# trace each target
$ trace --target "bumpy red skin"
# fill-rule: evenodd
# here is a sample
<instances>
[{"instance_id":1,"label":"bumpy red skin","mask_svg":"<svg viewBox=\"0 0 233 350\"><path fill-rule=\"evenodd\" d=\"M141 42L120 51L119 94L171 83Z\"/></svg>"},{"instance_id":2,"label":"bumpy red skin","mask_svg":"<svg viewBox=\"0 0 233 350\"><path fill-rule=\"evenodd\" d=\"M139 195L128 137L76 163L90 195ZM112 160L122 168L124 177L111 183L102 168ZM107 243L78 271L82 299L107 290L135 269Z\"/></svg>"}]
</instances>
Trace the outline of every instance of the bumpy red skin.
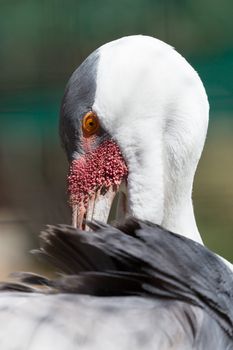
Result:
<instances>
[{"instance_id":1,"label":"bumpy red skin","mask_svg":"<svg viewBox=\"0 0 233 350\"><path fill-rule=\"evenodd\" d=\"M77 160L74 160L71 165L68 177L68 192L70 196L70 201L71 205L80 205L82 202L86 208L88 200L97 190L102 188L107 190L112 186L116 188L119 186L123 179L127 177L128 171L125 161L117 144L111 140L106 140L93 151L88 152Z\"/></svg>"}]
</instances>

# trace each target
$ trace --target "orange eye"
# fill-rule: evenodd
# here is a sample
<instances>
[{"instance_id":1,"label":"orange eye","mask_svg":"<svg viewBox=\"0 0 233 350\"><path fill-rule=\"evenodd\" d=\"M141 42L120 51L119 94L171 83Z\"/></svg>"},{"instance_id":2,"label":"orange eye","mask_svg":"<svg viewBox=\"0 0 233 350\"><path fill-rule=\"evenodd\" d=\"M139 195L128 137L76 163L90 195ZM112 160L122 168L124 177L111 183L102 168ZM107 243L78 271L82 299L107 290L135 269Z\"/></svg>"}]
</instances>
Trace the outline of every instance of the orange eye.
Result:
<instances>
[{"instance_id":1,"label":"orange eye","mask_svg":"<svg viewBox=\"0 0 233 350\"><path fill-rule=\"evenodd\" d=\"M99 123L98 118L94 112L90 111L83 117L82 125L83 131L86 136L88 136L92 135L98 131L99 127Z\"/></svg>"}]
</instances>

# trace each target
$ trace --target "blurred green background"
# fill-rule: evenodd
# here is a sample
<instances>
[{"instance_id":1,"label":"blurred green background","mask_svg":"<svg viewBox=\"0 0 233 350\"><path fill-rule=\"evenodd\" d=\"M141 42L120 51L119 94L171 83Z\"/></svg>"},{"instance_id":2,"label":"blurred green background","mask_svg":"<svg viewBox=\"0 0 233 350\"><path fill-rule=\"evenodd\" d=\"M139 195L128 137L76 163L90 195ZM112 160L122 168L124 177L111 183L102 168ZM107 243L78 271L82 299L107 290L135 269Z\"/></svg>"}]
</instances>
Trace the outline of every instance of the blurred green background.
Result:
<instances>
[{"instance_id":1,"label":"blurred green background","mask_svg":"<svg viewBox=\"0 0 233 350\"><path fill-rule=\"evenodd\" d=\"M60 104L65 85L71 73L90 52L105 42L127 35L136 34L147 34L168 42L184 55L199 73L207 90L211 107L209 131L205 150L197 172L194 189L194 202L198 225L205 242L213 250L233 261L233 73L233 0L227 0L87 0L0 0L0 134L0 277L5 277L11 269L28 269L28 264L37 269L27 252L31 248L37 245L37 235L46 223L54 223L69 222L69 209L66 203L66 181L67 163L58 139L58 119Z\"/></svg>"}]
</instances>

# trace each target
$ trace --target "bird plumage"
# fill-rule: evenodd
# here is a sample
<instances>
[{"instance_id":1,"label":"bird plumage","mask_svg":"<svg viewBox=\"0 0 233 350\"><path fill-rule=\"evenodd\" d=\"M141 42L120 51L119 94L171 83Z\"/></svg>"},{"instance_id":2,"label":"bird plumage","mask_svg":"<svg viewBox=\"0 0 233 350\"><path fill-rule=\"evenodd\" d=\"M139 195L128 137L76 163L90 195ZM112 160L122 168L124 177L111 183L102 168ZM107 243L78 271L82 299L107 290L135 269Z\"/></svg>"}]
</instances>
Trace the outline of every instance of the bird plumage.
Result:
<instances>
[{"instance_id":1,"label":"bird plumage","mask_svg":"<svg viewBox=\"0 0 233 350\"><path fill-rule=\"evenodd\" d=\"M17 274L21 282L2 284L0 296L0 318L2 326L0 332L0 340L7 350L13 348L14 342L20 344L17 349L49 349L50 344L54 343L57 349L138 349L203 349L208 350L217 345L216 349L233 349L233 311L231 307L233 299L232 289L233 285L233 274L217 256L206 248L195 242L167 231L153 224L131 219L119 228L97 223L89 223L94 232L84 232L64 225L49 227L41 236L41 248L37 253L53 264L63 274L53 279L49 279L31 274ZM7 337L11 332L15 333L14 339ZM27 291L21 292L26 284Z\"/></svg>"},{"instance_id":2,"label":"bird plumage","mask_svg":"<svg viewBox=\"0 0 233 350\"><path fill-rule=\"evenodd\" d=\"M60 274L51 279L29 273L20 273L13 275L18 280L0 284L0 343L3 350L48 350L52 348L59 350L96 350L100 349L117 350L141 349L154 350L225 350L233 349L233 273L221 259L197 242L201 242L194 215L191 196L194 173L203 148L208 122L208 101L201 81L197 74L184 58L168 45L156 39L143 36L131 36L106 44L91 54L73 74L67 86L61 107L60 134L70 163L69 184L70 200L73 210L73 226L86 227L84 218L92 220L88 223L93 232L85 232L65 225L49 227L41 236L41 245L36 254L50 262ZM100 217L106 221L114 196L120 185L124 185L128 199L127 206L122 205L122 213L137 217L116 228L93 220ZM92 133L86 132L85 122L89 116L96 130ZM118 155L118 166L113 152Z\"/></svg>"}]
</instances>

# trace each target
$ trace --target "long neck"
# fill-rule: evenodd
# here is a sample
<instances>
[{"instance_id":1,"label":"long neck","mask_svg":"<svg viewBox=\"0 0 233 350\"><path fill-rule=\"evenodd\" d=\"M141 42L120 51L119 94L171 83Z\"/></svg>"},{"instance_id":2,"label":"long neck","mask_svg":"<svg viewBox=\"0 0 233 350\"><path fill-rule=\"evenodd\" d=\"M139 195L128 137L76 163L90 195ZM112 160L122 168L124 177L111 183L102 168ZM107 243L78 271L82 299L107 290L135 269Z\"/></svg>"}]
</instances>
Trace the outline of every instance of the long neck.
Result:
<instances>
[{"instance_id":1,"label":"long neck","mask_svg":"<svg viewBox=\"0 0 233 350\"><path fill-rule=\"evenodd\" d=\"M162 222L162 226L169 230L182 235L195 241L203 244L200 234L197 227L196 223L190 191L187 191L185 194L179 195L173 192L172 195L167 194L165 198L164 213L163 221Z\"/></svg>"},{"instance_id":2,"label":"long neck","mask_svg":"<svg viewBox=\"0 0 233 350\"><path fill-rule=\"evenodd\" d=\"M194 177L199 157L191 158L186 156L185 152L181 153L183 159L178 152L175 154L171 154L171 149L169 146L163 158L164 172L163 182L164 180L164 208L162 224L165 228L176 233L180 234L193 240L203 244L201 237L196 224L192 201L192 190ZM174 152L176 148L172 147L172 151Z\"/></svg>"},{"instance_id":3,"label":"long neck","mask_svg":"<svg viewBox=\"0 0 233 350\"><path fill-rule=\"evenodd\" d=\"M159 147L156 148L157 155L154 159L153 162L145 167L135 166L139 170L133 177L129 176L128 182L129 198L129 205L131 214L141 219L148 220L161 225L165 228L173 232L180 234L197 242L203 244L202 240L197 227L191 197L192 192L193 176L188 177L181 173L174 176L172 176L172 171L168 171L159 160ZM194 170L191 172L194 174Z\"/></svg>"},{"instance_id":4,"label":"long neck","mask_svg":"<svg viewBox=\"0 0 233 350\"><path fill-rule=\"evenodd\" d=\"M199 152L195 147L195 152L191 152L191 155L187 155L187 146L185 142L177 142L177 131L174 138L164 138L161 125L156 124L156 128L147 131L147 138L139 134L133 136L123 140L125 143L130 140L130 145L120 145L125 152L126 159L129 170L128 184L129 204L130 214L136 217L156 223L171 231L182 235L200 243L202 243L201 237L198 231L195 219L191 197L192 193L193 180L202 147L201 146ZM136 152L138 145L140 143L140 152ZM178 135L181 141L183 136ZM141 143L137 140L141 137Z\"/></svg>"}]
</instances>

